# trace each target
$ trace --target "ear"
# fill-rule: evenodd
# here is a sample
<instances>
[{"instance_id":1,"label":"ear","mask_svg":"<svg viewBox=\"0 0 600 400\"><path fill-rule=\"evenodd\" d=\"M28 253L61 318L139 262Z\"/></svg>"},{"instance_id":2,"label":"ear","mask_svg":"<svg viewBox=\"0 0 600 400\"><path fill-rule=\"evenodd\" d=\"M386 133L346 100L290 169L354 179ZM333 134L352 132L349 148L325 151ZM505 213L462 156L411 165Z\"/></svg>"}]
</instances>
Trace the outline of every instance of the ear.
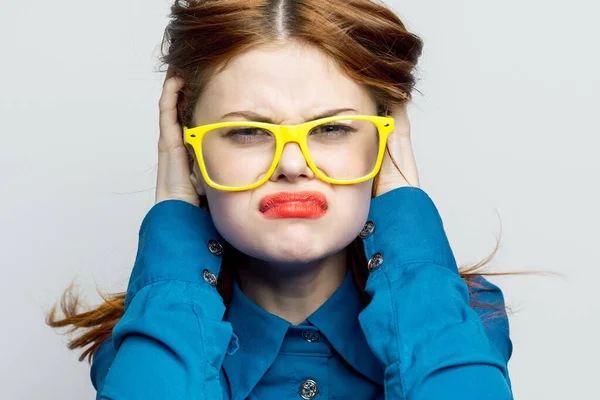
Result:
<instances>
[{"instance_id":1,"label":"ear","mask_svg":"<svg viewBox=\"0 0 600 400\"><path fill-rule=\"evenodd\" d=\"M204 196L206 195L206 191L204 185L205 185L204 180L200 177L198 175L194 170L190 175L190 180L199 196Z\"/></svg>"},{"instance_id":2,"label":"ear","mask_svg":"<svg viewBox=\"0 0 600 400\"><path fill-rule=\"evenodd\" d=\"M206 184L201 174L195 153L190 144L186 144L188 155L190 170L190 180L199 196L206 196Z\"/></svg>"}]
</instances>

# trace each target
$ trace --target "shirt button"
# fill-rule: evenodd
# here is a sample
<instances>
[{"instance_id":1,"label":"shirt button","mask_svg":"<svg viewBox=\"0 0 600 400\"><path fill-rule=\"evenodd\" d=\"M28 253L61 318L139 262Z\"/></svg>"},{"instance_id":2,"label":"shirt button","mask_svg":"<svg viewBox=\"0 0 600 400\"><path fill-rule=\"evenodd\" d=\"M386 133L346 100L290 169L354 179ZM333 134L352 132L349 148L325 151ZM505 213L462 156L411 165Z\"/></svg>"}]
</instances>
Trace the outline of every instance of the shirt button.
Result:
<instances>
[{"instance_id":1,"label":"shirt button","mask_svg":"<svg viewBox=\"0 0 600 400\"><path fill-rule=\"evenodd\" d=\"M372 221L367 221L364 226L359 235L363 239L369 236L373 233L375 226L374 222Z\"/></svg>"},{"instance_id":2,"label":"shirt button","mask_svg":"<svg viewBox=\"0 0 600 400\"><path fill-rule=\"evenodd\" d=\"M311 379L306 379L308 380L303 381L300 386L299 393L303 399L309 400L314 398L317 396L318 392L318 387L315 381Z\"/></svg>"},{"instance_id":3,"label":"shirt button","mask_svg":"<svg viewBox=\"0 0 600 400\"><path fill-rule=\"evenodd\" d=\"M310 330L311 329L306 329L302 331L302 337L308 342L315 342L319 341L320 337L320 335L318 331Z\"/></svg>"},{"instance_id":4,"label":"shirt button","mask_svg":"<svg viewBox=\"0 0 600 400\"><path fill-rule=\"evenodd\" d=\"M203 272L203 276L204 280L212 286L216 286L217 284L217 280L215 276L210 270L206 269L204 269Z\"/></svg>"},{"instance_id":5,"label":"shirt button","mask_svg":"<svg viewBox=\"0 0 600 400\"><path fill-rule=\"evenodd\" d=\"M372 271L378 268L383 262L383 257L382 253L375 253L370 259L368 263L368 271Z\"/></svg>"},{"instance_id":6,"label":"shirt button","mask_svg":"<svg viewBox=\"0 0 600 400\"><path fill-rule=\"evenodd\" d=\"M211 253L216 256L220 256L223 255L224 251L223 247L220 243L215 240L209 240L208 243L208 248Z\"/></svg>"}]
</instances>

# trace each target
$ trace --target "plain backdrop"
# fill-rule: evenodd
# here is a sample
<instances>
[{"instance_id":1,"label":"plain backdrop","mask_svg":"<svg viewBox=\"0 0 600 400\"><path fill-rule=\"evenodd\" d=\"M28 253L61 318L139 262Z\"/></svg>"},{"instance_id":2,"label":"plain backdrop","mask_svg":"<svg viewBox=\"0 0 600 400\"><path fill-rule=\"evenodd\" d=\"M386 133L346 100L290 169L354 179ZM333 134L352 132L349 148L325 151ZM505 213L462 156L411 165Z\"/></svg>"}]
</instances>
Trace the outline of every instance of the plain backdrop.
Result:
<instances>
[{"instance_id":1,"label":"plain backdrop","mask_svg":"<svg viewBox=\"0 0 600 400\"><path fill-rule=\"evenodd\" d=\"M521 276L488 278L503 289L507 304L515 309L510 321L514 352L509 367L516 399L598 399L599 318L598 291L599 268L599 124L600 58L598 49L600 5L588 0L508 0L501 2L474 0L387 1L411 30L421 36L426 44L419 66L419 90L409 111L421 184L438 206L459 265L472 264L489 255L502 228L501 248L491 265L492 271L555 271L563 276ZM0 398L8 400L35 399L92 399L96 395L89 378L89 364L77 361L79 353L65 348L69 337L44 325L45 314L74 279L89 305L99 304L96 285L104 292L125 291L135 256L139 225L153 204L157 161L158 105L164 74L157 72L159 48L171 3L167 0L41 1L0 0L1 67L0 126L0 253L2 257L0 287Z\"/></svg>"}]
</instances>

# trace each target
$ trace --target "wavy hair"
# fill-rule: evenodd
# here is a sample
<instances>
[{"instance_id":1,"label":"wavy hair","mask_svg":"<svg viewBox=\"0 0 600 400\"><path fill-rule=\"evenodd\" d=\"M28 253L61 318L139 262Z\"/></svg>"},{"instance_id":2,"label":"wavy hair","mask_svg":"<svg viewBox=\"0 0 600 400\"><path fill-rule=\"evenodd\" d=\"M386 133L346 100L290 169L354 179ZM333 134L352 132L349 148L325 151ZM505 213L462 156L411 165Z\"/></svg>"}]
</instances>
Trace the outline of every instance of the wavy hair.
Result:
<instances>
[{"instance_id":1,"label":"wavy hair","mask_svg":"<svg viewBox=\"0 0 600 400\"><path fill-rule=\"evenodd\" d=\"M397 15L382 3L365 0L176 0L171 8L170 19L165 31L161 48L161 64L184 79L185 85L179 95L177 108L179 122L183 125L192 123L194 106L213 74L223 70L234 57L256 46L286 40L318 48L332 59L343 73L366 88L378 106L378 113L384 116L391 106L404 104L411 101L416 81L415 70L423 48L423 41L416 35L408 31ZM124 314L125 292L104 295L98 291L104 303L86 311L80 311L80 299L74 292L72 283L62 295L60 306L65 318L56 318L56 303L47 316L46 323L55 328L70 326L69 334L79 330L81 334L69 342L68 349L84 348L78 361L86 359L91 363L93 354L112 333L113 328ZM520 272L484 272L483 267L490 262L500 247L498 237L494 251L477 264L459 267L460 276L467 284L471 298L471 307L491 309L482 318L485 325L498 316L506 319L506 311L511 309L501 304L488 304L477 300L477 292L498 290L480 278L484 275L514 275ZM347 249L352 270L365 306L370 300L364 290L368 274L367 263L361 240L357 238ZM228 306L236 271L233 266L239 253L230 248L223 260L217 288ZM206 198L201 198L201 207L207 208ZM374 191L379 180L375 177Z\"/></svg>"}]
</instances>

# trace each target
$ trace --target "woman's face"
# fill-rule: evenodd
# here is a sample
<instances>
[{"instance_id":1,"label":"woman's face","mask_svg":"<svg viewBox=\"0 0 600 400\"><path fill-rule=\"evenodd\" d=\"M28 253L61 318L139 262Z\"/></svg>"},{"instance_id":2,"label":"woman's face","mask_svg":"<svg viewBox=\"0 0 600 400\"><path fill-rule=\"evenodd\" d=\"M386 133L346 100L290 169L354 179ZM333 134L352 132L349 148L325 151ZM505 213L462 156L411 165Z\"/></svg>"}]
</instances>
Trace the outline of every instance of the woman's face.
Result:
<instances>
[{"instance_id":1,"label":"woman's face","mask_svg":"<svg viewBox=\"0 0 600 400\"><path fill-rule=\"evenodd\" d=\"M204 182L196 161L191 178L200 194L206 194L215 227L229 243L242 252L254 258L277 264L314 262L340 251L357 237L367 218L371 196L372 180L352 185L333 185L318 179L308 166L297 143L288 143L284 149L279 165L270 179L264 184L254 189L240 192L229 192L213 189ZM292 125L308 121L311 117L332 109L350 109L335 115L367 114L376 115L376 105L363 87L341 74L327 56L315 49L288 43L253 49L236 58L225 70L214 76L197 103L194 112L194 126L218 122L252 120L239 115L221 117L232 112L247 111L262 115L277 124ZM325 196L328 205L325 213L318 218L274 218L261 210L261 198L280 192L316 191ZM229 163L218 166L224 169L240 168Z\"/></svg>"}]
</instances>

